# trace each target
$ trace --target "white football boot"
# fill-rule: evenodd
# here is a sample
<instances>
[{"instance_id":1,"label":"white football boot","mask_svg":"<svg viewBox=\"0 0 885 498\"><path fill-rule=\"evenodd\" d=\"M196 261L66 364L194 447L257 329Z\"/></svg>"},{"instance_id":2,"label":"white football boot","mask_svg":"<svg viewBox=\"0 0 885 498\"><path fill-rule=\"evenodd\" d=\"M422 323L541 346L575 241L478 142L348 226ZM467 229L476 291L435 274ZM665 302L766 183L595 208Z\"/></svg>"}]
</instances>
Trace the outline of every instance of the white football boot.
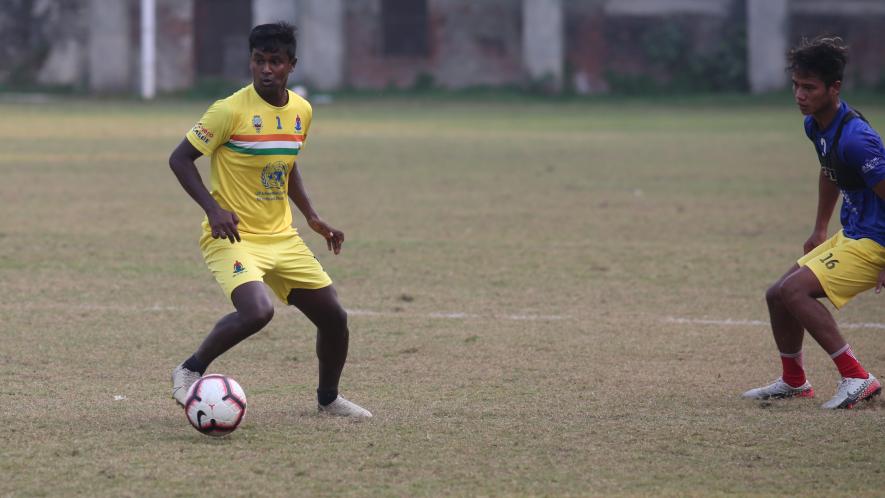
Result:
<instances>
[{"instance_id":1,"label":"white football boot","mask_svg":"<svg viewBox=\"0 0 885 498\"><path fill-rule=\"evenodd\" d=\"M867 379L851 378L843 378L838 385L836 393L832 398L821 406L823 409L850 409L859 402L863 400L872 400L872 398L881 393L882 388L880 382L870 373Z\"/></svg>"},{"instance_id":2,"label":"white football boot","mask_svg":"<svg viewBox=\"0 0 885 498\"><path fill-rule=\"evenodd\" d=\"M372 413L358 405L346 399L339 395L334 401L327 405L318 405L318 411L321 413L337 416L360 418L372 418Z\"/></svg>"},{"instance_id":3,"label":"white football boot","mask_svg":"<svg viewBox=\"0 0 885 498\"><path fill-rule=\"evenodd\" d=\"M182 365L176 367L172 372L172 396L178 404L183 406L185 405L187 393L189 389L201 376L198 372L190 371Z\"/></svg>"},{"instance_id":4,"label":"white football boot","mask_svg":"<svg viewBox=\"0 0 885 498\"><path fill-rule=\"evenodd\" d=\"M767 386L751 389L742 394L742 398L763 400L772 399L779 399L795 397L814 397L814 391L811 385L807 380L802 386L796 387L792 387L781 379L783 378L779 378Z\"/></svg>"}]
</instances>

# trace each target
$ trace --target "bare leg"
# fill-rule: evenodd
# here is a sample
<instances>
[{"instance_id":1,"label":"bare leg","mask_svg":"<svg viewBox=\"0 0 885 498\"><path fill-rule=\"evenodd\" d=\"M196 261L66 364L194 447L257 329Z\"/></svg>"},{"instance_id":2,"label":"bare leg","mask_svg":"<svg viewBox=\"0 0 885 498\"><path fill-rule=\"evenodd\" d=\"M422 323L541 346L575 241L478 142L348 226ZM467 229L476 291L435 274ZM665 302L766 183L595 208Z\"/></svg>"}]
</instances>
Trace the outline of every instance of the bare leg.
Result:
<instances>
[{"instance_id":1,"label":"bare leg","mask_svg":"<svg viewBox=\"0 0 885 498\"><path fill-rule=\"evenodd\" d=\"M766 299L768 306L772 330L779 352L789 354L797 353L801 350L804 337L804 329L802 325L787 307L784 301L782 287L784 281L799 270L799 265L795 264L766 291Z\"/></svg>"},{"instance_id":2,"label":"bare leg","mask_svg":"<svg viewBox=\"0 0 885 498\"><path fill-rule=\"evenodd\" d=\"M783 304L790 313L809 333L828 354L832 354L838 351L846 345L846 341L841 334L832 315L818 299L827 296L817 278L810 269L803 267L790 275L781 283L780 290Z\"/></svg>"},{"instance_id":3,"label":"bare leg","mask_svg":"<svg viewBox=\"0 0 885 498\"><path fill-rule=\"evenodd\" d=\"M274 307L262 282L253 281L241 285L235 288L230 296L236 311L225 316L219 320L194 354L195 358L206 366L219 356L243 340L262 329L272 319L274 312Z\"/></svg>"},{"instance_id":4,"label":"bare leg","mask_svg":"<svg viewBox=\"0 0 885 498\"><path fill-rule=\"evenodd\" d=\"M347 357L349 338L349 331L347 325L347 313L339 303L336 292L333 286L314 290L300 289L293 289L288 297L288 302L295 306L317 326L316 352L319 362L319 372L318 391L337 391L340 378Z\"/></svg>"}]
</instances>

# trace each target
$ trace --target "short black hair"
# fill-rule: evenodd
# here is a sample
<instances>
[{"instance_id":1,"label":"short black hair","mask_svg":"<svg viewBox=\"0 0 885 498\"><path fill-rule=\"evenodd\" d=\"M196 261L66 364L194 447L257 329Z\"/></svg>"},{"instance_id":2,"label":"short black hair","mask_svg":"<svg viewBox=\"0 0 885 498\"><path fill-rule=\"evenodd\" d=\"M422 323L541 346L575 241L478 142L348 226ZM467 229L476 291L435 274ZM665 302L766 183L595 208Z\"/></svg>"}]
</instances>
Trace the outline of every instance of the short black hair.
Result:
<instances>
[{"instance_id":1,"label":"short black hair","mask_svg":"<svg viewBox=\"0 0 885 498\"><path fill-rule=\"evenodd\" d=\"M787 70L805 76L818 76L828 88L834 83L843 79L845 65L848 61L848 48L839 36L818 36L811 40L803 38L800 44L789 51L787 55L788 65Z\"/></svg>"},{"instance_id":2,"label":"short black hair","mask_svg":"<svg viewBox=\"0 0 885 498\"><path fill-rule=\"evenodd\" d=\"M295 60L295 55L297 43L295 26L286 22L280 21L279 22L255 26L251 31L249 37L249 48L250 54L255 49L272 53L281 50L285 51L291 60Z\"/></svg>"}]
</instances>

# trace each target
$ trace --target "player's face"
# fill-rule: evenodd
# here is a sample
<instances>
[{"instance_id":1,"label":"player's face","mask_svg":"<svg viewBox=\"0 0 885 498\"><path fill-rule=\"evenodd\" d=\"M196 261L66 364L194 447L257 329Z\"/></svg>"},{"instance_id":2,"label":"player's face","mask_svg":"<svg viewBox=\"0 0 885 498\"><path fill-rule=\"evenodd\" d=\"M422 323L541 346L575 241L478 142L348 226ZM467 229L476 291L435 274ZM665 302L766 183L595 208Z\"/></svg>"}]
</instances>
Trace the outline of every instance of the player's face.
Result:
<instances>
[{"instance_id":1,"label":"player's face","mask_svg":"<svg viewBox=\"0 0 885 498\"><path fill-rule=\"evenodd\" d=\"M813 115L821 111L832 107L839 94L841 82L837 81L828 88L822 79L816 76L802 75L794 72L792 76L794 99L803 115Z\"/></svg>"},{"instance_id":2,"label":"player's face","mask_svg":"<svg viewBox=\"0 0 885 498\"><path fill-rule=\"evenodd\" d=\"M291 59L283 50L278 50L274 52L266 52L256 48L252 50L250 61L250 69L253 79L253 83L258 90L263 91L278 91L286 86L289 73L293 71L296 60Z\"/></svg>"}]
</instances>

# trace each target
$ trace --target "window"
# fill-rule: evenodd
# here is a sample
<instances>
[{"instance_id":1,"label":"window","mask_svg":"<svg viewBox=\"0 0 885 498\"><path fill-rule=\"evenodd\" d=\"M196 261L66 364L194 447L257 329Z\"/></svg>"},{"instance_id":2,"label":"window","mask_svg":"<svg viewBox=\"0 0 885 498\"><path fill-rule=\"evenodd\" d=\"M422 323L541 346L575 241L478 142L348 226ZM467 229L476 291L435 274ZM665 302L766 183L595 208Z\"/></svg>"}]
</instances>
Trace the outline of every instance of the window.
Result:
<instances>
[{"instance_id":1,"label":"window","mask_svg":"<svg viewBox=\"0 0 885 498\"><path fill-rule=\"evenodd\" d=\"M428 56L427 0L382 0L383 51L385 55L398 56Z\"/></svg>"},{"instance_id":2,"label":"window","mask_svg":"<svg viewBox=\"0 0 885 498\"><path fill-rule=\"evenodd\" d=\"M195 0L194 5L194 35L197 79L218 78L239 82L249 78L248 64L249 60L248 38L252 25L252 2L239 0Z\"/></svg>"}]
</instances>

